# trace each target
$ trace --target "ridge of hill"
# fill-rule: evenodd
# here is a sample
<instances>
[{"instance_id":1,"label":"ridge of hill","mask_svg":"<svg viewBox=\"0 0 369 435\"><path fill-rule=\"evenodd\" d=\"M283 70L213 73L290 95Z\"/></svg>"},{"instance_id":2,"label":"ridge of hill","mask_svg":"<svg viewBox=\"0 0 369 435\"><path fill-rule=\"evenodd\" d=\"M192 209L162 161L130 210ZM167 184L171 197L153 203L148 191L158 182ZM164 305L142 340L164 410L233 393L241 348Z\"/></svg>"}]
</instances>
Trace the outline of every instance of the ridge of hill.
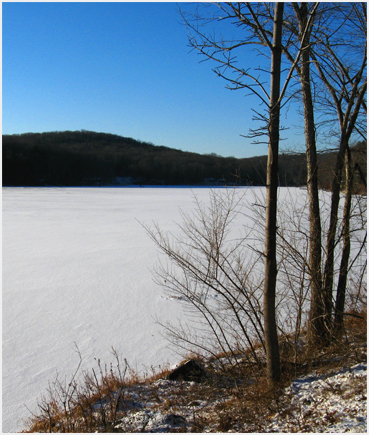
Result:
<instances>
[{"instance_id":1,"label":"ridge of hill","mask_svg":"<svg viewBox=\"0 0 369 435\"><path fill-rule=\"evenodd\" d=\"M48 186L77 186L140 184L170 185L222 185L226 184L257 185L265 185L266 156L255 157L246 159L238 159L234 157L222 157L215 154L206 155L178 150L112 134L83 131L66 131L65 132L31 133L3 136L3 185ZM300 164L301 158L291 157L294 161L294 171L289 170L287 175L289 185L304 184L305 178L304 165Z\"/></svg>"},{"instance_id":2,"label":"ridge of hill","mask_svg":"<svg viewBox=\"0 0 369 435\"><path fill-rule=\"evenodd\" d=\"M215 154L201 154L179 150L112 134L81 130L76 131L29 133L2 136L3 158L3 186L93 186L148 185L265 185L266 176L267 156L259 156L248 158L223 157ZM279 177L281 186L301 186L306 184L306 165L304 152L294 154L280 154L279 159ZM324 169L322 187L329 186L335 162L335 152L323 154L321 161Z\"/></svg>"}]
</instances>

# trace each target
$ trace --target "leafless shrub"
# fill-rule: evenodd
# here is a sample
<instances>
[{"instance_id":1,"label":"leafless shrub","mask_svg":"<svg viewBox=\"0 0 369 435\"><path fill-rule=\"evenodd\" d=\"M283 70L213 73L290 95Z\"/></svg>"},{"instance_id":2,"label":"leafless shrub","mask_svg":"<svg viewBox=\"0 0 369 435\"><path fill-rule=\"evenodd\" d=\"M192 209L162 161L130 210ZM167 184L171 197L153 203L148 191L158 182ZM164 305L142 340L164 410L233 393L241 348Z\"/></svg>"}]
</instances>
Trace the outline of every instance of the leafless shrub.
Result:
<instances>
[{"instance_id":1,"label":"leafless shrub","mask_svg":"<svg viewBox=\"0 0 369 435\"><path fill-rule=\"evenodd\" d=\"M238 350L249 348L254 361L260 362L260 358L255 349L256 341L264 346L263 329L262 301L263 273L256 273L263 261L260 245L255 249L254 227L244 226L241 234L235 234L231 227L234 221L241 218L245 212L244 192L233 189L226 192L210 191L210 204L207 208L195 197L196 208L193 215L182 214L183 223L179 226L180 236L164 233L156 223L153 228L145 227L150 237L165 255L167 261L160 263L154 272L156 282L163 287L168 294L182 302L191 321L190 327L186 324L173 325L169 324L163 325L170 341L187 353L191 351L196 355L214 356L222 353L229 362L237 362ZM254 245L252 250L250 244Z\"/></svg>"},{"instance_id":2,"label":"leafless shrub","mask_svg":"<svg viewBox=\"0 0 369 435\"><path fill-rule=\"evenodd\" d=\"M79 362L75 371L70 380L61 380L58 374L54 381L50 382L46 393L38 402L38 414L33 413L29 423L30 432L81 432L108 431L113 428L117 420L124 412L124 392L127 385L126 375L130 367L125 359L123 366L115 349L111 350L117 363L102 367L101 361L97 360L98 369L90 372L81 371L82 357L77 346L75 347L79 357Z\"/></svg>"}]
</instances>

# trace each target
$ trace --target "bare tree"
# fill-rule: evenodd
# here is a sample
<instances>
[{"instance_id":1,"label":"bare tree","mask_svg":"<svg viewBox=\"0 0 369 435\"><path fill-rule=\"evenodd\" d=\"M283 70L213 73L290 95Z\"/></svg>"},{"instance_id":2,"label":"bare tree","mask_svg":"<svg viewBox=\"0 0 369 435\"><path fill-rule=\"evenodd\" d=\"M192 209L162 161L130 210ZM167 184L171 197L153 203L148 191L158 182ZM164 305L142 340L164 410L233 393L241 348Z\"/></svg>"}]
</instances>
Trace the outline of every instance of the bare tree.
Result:
<instances>
[{"instance_id":1,"label":"bare tree","mask_svg":"<svg viewBox=\"0 0 369 435\"><path fill-rule=\"evenodd\" d=\"M365 98L367 85L366 72L367 57L366 52L366 6L364 3L339 5L335 7L335 18L345 30L345 39L342 43L342 32L321 31L322 42L316 50L312 50L311 56L320 78L329 96L326 100L325 109L334 109L339 125L339 147L332 186L332 193L330 223L326 245L326 257L322 287L322 291L324 303L325 331L330 335L331 331L331 319L333 303L334 262L341 183L346 158L346 200L344 210L344 242L338 288L337 299L339 310L343 311L344 296L346 284L348 261L350 250L349 234L352 175L349 142L351 136L356 129L361 136L367 132L363 129L358 130L360 126L358 122L360 111L366 112ZM342 328L342 317L336 313L336 329L339 323ZM350 55L346 54L350 50ZM318 332L317 337L321 336Z\"/></svg>"},{"instance_id":2,"label":"bare tree","mask_svg":"<svg viewBox=\"0 0 369 435\"><path fill-rule=\"evenodd\" d=\"M276 3L274 15L273 42L271 49L272 53L271 66L271 81L270 102L268 130L269 136L268 155L267 178L266 216L265 235L265 268L264 301L263 307L264 311L264 328L266 347L268 379L272 381L279 381L280 377L280 361L275 306L277 271L277 264L276 253L277 245L276 241L277 235L277 204L279 137L280 117L280 93L281 71L282 39L282 34L284 3Z\"/></svg>"},{"instance_id":3,"label":"bare tree","mask_svg":"<svg viewBox=\"0 0 369 435\"><path fill-rule=\"evenodd\" d=\"M322 105L322 99L317 99L317 77L325 87L326 60L321 54L325 51L331 54L329 59L340 60L339 68L348 66L342 60L341 51L333 43L336 34L342 35L349 17L345 17L349 6L314 3L268 4L248 3L222 3L203 6L208 11L205 15L201 13L201 6L196 3L196 11L191 14L181 13L188 30L190 46L206 59L215 62L214 72L228 82L227 87L232 90L242 89L257 97L265 110L255 110L255 120L261 123L259 128L251 130L249 137L259 138L266 134L268 138L268 164L264 254L265 262L264 302L263 307L265 344L268 357L268 375L271 382L279 379L279 357L275 308L275 291L277 271L276 248L277 219L278 153L281 127L278 113L295 93L287 90L293 77L300 85L304 111L304 123L307 163L309 203L309 261L303 266L310 278L311 298L309 332L311 343L328 344L331 330L332 295L326 289L327 266L322 274L322 264L325 253L322 243L322 232L319 200L315 108L316 103ZM244 68L237 63L237 52L251 49L271 60L271 68ZM228 38L215 32L206 33L206 25L220 26L225 22L231 22L241 33L239 37ZM355 100L354 108L366 108L363 96ZM282 59L281 52L290 63L290 67L281 71ZM348 75L345 79L350 86L357 80L358 76ZM340 16L339 25L333 25L335 16ZM356 121L353 116L350 129L355 126ZM352 95L358 96L353 87ZM281 87L281 76L285 82ZM362 96L366 93L361 86ZM312 70L316 75L312 80Z\"/></svg>"},{"instance_id":4,"label":"bare tree","mask_svg":"<svg viewBox=\"0 0 369 435\"><path fill-rule=\"evenodd\" d=\"M245 32L242 40L227 40L221 37L218 41L214 35L205 34L201 26L206 20L202 15L192 15L193 23L187 14L181 13L189 30L189 37L190 45L209 60L217 62L216 73L227 80L229 89L246 89L259 99L266 109L267 115L261 111L255 111L257 120L262 121L262 127L252 130L251 135L257 137L268 134L267 194L266 201L265 254L264 314L264 330L267 354L267 366L268 378L272 383L280 379L280 367L277 330L275 316L275 291L277 271L276 252L277 208L278 174L278 155L280 135L280 111L287 88L300 57L302 51L298 50L288 71L284 76L284 83L281 87L282 48L289 41L283 41L284 3L275 3L274 11L267 5L247 3L222 3L217 5L223 14L215 20L232 19ZM271 60L269 90L261 77L261 70L251 71L238 66L233 53L242 47L249 47L251 43L258 51L262 46L264 56L270 56ZM307 29L310 25L309 18L306 23ZM236 79L232 74L236 73Z\"/></svg>"},{"instance_id":5,"label":"bare tree","mask_svg":"<svg viewBox=\"0 0 369 435\"><path fill-rule=\"evenodd\" d=\"M294 53L297 49L302 50L299 62L295 69L301 85L301 93L303 105L307 168L307 184L309 195L310 234L309 271L311 282L311 300L309 334L311 343L329 344L331 336L331 318L333 302L332 294L334 253L336 242L337 215L343 163L349 139L354 129L359 130L358 116L360 109L366 111L364 96L366 92L366 80L364 75L366 63L366 4L301 3L290 3L295 15L287 14L284 25L293 35L287 44L283 44L283 53L292 64L295 58ZM323 250L318 183L318 170L316 132L318 126L327 128L327 118L333 107L339 121L341 134L340 146L332 189L331 222L327 238L327 248ZM325 111L323 122L315 122L315 112L321 113ZM364 126L359 132L362 136L366 131ZM325 255L324 273L322 271L322 262Z\"/></svg>"},{"instance_id":6,"label":"bare tree","mask_svg":"<svg viewBox=\"0 0 369 435\"><path fill-rule=\"evenodd\" d=\"M300 48L302 51L299 64L297 69L301 85L302 97L304 112L304 126L306 149L307 173L307 185L309 196L310 245L309 254L309 270L311 282L311 289L310 328L323 334L324 328L323 306L321 302L321 227L318 185L317 152L313 103L310 74L310 58L311 34L314 27L313 25L318 4L316 3L310 8L310 4L301 2L292 4L297 20L297 25L294 29L300 42ZM288 58L292 61L289 50L286 48L285 52ZM310 27L306 27L310 20Z\"/></svg>"}]
</instances>

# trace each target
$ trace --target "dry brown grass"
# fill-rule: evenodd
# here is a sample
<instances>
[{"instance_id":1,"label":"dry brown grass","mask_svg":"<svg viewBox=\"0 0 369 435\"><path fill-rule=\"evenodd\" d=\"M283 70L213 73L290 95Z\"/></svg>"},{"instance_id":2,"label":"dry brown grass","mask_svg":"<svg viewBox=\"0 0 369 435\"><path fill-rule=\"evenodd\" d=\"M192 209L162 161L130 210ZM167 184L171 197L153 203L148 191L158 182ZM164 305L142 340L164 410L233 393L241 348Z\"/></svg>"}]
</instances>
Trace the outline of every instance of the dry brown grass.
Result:
<instances>
[{"instance_id":1,"label":"dry brown grass","mask_svg":"<svg viewBox=\"0 0 369 435\"><path fill-rule=\"evenodd\" d=\"M124 431L120 429L115 429L116 423L134 409L150 403L151 409L186 416L186 432L210 432L261 432L272 416L279 412L287 417L293 415L294 408L285 401L284 390L296 377L310 373L328 373L339 367L353 365L366 360L366 339L367 329L366 312L356 313L345 316L345 334L328 348L322 349L310 349L302 347L297 359L293 353L286 352L282 354L282 379L278 385L272 387L267 383L265 366L251 361L247 356L237 364L224 370L217 370L214 362L204 362L209 375L204 383L184 382L175 382L162 385L160 380L169 374L168 368L152 369L152 374L140 377L130 369L127 362L122 363L116 356L116 363L109 366L102 366L98 360L97 368L77 378L78 367L70 382L61 382L58 378L50 384L46 394L39 400L37 413L30 418L27 432L105 432ZM334 415L327 415L327 421L336 419ZM127 426L127 432L135 429ZM183 431L183 427L174 431ZM307 429L301 426L301 430Z\"/></svg>"}]
</instances>

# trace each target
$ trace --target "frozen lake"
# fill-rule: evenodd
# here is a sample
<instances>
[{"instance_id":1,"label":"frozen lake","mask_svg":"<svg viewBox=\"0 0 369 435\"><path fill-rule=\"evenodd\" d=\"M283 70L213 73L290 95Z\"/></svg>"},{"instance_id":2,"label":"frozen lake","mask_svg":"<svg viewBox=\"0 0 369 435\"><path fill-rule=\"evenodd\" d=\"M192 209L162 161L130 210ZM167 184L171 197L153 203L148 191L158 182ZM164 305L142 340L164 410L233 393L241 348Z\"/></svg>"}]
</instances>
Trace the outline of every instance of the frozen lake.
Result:
<instances>
[{"instance_id":1,"label":"frozen lake","mask_svg":"<svg viewBox=\"0 0 369 435\"><path fill-rule=\"evenodd\" d=\"M164 230L175 230L175 221L180 222L180 210L189 211L194 207L194 194L207 201L209 197L209 188L3 188L3 421L3 432L21 430L24 426L24 419L30 416L26 406L34 412L37 400L47 387L49 380L54 380L57 372L63 377L71 375L79 361L74 344L78 345L84 359L84 368L94 367L96 357L107 363L114 361L111 351L111 346L138 371L165 363L177 364L179 356L169 349L154 318L177 320L181 315L181 308L177 301L167 299L159 287L154 284L149 270L157 260L157 250L139 222L149 223L155 219Z\"/></svg>"},{"instance_id":2,"label":"frozen lake","mask_svg":"<svg viewBox=\"0 0 369 435\"><path fill-rule=\"evenodd\" d=\"M194 193L206 203L209 199L209 189L205 188L3 188L3 384L3 432L14 432L24 428L24 420L31 415L26 407L35 412L37 400L58 373L61 379L72 374L78 363L78 357L74 349L76 342L84 359L83 368L95 367L95 358L107 363L114 361L111 351L112 345L122 357L127 359L133 369L141 372L153 366L178 363L179 357L168 345L154 319L158 317L162 320L176 320L183 315L180 303L167 298L160 287L154 284L150 270L157 261L157 249L138 221L148 224L156 220L162 229L176 232L175 222L181 222L180 211L189 212L194 208ZM302 191L296 188L293 195L300 195ZM264 190L248 188L249 192Z\"/></svg>"}]
</instances>

